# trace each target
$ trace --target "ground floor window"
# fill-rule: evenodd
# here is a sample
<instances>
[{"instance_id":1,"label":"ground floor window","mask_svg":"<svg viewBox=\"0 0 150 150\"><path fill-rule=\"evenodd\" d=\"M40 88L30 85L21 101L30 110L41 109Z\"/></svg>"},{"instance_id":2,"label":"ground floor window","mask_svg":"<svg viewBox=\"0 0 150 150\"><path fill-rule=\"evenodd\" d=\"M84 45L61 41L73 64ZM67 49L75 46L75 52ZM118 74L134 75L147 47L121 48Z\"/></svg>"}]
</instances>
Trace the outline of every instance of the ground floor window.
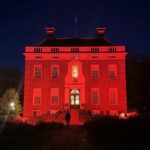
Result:
<instances>
[{"instance_id":1,"label":"ground floor window","mask_svg":"<svg viewBox=\"0 0 150 150\"><path fill-rule=\"evenodd\" d=\"M114 105L118 104L117 103L117 88L109 88L109 104Z\"/></svg>"},{"instance_id":2,"label":"ground floor window","mask_svg":"<svg viewBox=\"0 0 150 150\"><path fill-rule=\"evenodd\" d=\"M51 88L51 93L50 91L51 97L51 101L50 99L51 102L50 103L54 105L58 105L59 103L59 88Z\"/></svg>"},{"instance_id":3,"label":"ground floor window","mask_svg":"<svg viewBox=\"0 0 150 150\"><path fill-rule=\"evenodd\" d=\"M36 117L40 115L40 111L39 110L35 110L32 112L32 116L35 117Z\"/></svg>"},{"instance_id":4,"label":"ground floor window","mask_svg":"<svg viewBox=\"0 0 150 150\"><path fill-rule=\"evenodd\" d=\"M99 88L92 88L91 91L92 104L95 105L99 104L99 98L100 100L99 92Z\"/></svg>"},{"instance_id":5,"label":"ground floor window","mask_svg":"<svg viewBox=\"0 0 150 150\"><path fill-rule=\"evenodd\" d=\"M41 88L34 88L33 91L33 104L36 105L42 104L41 103Z\"/></svg>"}]
</instances>

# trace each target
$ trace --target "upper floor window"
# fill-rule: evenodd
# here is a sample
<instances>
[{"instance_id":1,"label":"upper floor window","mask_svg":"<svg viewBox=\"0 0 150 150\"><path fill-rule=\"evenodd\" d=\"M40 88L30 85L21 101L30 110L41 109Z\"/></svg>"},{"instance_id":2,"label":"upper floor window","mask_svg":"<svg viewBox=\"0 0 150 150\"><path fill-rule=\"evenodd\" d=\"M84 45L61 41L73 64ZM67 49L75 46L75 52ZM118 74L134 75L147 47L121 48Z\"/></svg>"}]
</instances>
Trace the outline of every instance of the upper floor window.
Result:
<instances>
[{"instance_id":1,"label":"upper floor window","mask_svg":"<svg viewBox=\"0 0 150 150\"><path fill-rule=\"evenodd\" d=\"M92 104L96 105L99 104L99 89L97 88L92 88Z\"/></svg>"},{"instance_id":2,"label":"upper floor window","mask_svg":"<svg viewBox=\"0 0 150 150\"><path fill-rule=\"evenodd\" d=\"M41 53L42 52L42 48L34 48L34 52L37 53Z\"/></svg>"},{"instance_id":3,"label":"upper floor window","mask_svg":"<svg viewBox=\"0 0 150 150\"><path fill-rule=\"evenodd\" d=\"M34 88L33 91L33 104L38 105L36 104L41 104L41 88Z\"/></svg>"},{"instance_id":4,"label":"upper floor window","mask_svg":"<svg viewBox=\"0 0 150 150\"><path fill-rule=\"evenodd\" d=\"M99 52L99 48L91 48L91 52L94 53L98 53Z\"/></svg>"},{"instance_id":5,"label":"upper floor window","mask_svg":"<svg viewBox=\"0 0 150 150\"><path fill-rule=\"evenodd\" d=\"M32 112L32 117L35 117L40 116L40 111L39 110L35 110L33 111Z\"/></svg>"},{"instance_id":6,"label":"upper floor window","mask_svg":"<svg viewBox=\"0 0 150 150\"><path fill-rule=\"evenodd\" d=\"M56 105L59 103L59 88L51 88L51 104Z\"/></svg>"},{"instance_id":7,"label":"upper floor window","mask_svg":"<svg viewBox=\"0 0 150 150\"><path fill-rule=\"evenodd\" d=\"M58 78L59 74L59 66L57 65L53 65L51 69L52 75L51 73L52 78Z\"/></svg>"},{"instance_id":8,"label":"upper floor window","mask_svg":"<svg viewBox=\"0 0 150 150\"><path fill-rule=\"evenodd\" d=\"M117 68L116 64L112 64L108 66L108 74L109 78L115 78L117 75Z\"/></svg>"},{"instance_id":9,"label":"upper floor window","mask_svg":"<svg viewBox=\"0 0 150 150\"><path fill-rule=\"evenodd\" d=\"M79 48L71 48L71 52L74 53L78 53L79 52Z\"/></svg>"},{"instance_id":10,"label":"upper floor window","mask_svg":"<svg viewBox=\"0 0 150 150\"><path fill-rule=\"evenodd\" d=\"M34 77L36 78L40 78L42 75L42 66L40 65L35 65L34 68Z\"/></svg>"},{"instance_id":11,"label":"upper floor window","mask_svg":"<svg viewBox=\"0 0 150 150\"><path fill-rule=\"evenodd\" d=\"M51 48L51 53L59 53L59 48Z\"/></svg>"},{"instance_id":12,"label":"upper floor window","mask_svg":"<svg viewBox=\"0 0 150 150\"><path fill-rule=\"evenodd\" d=\"M117 104L117 88L109 88L109 102L112 106L113 105Z\"/></svg>"},{"instance_id":13,"label":"upper floor window","mask_svg":"<svg viewBox=\"0 0 150 150\"><path fill-rule=\"evenodd\" d=\"M78 78L78 66L72 66L72 77L74 78Z\"/></svg>"},{"instance_id":14,"label":"upper floor window","mask_svg":"<svg viewBox=\"0 0 150 150\"><path fill-rule=\"evenodd\" d=\"M98 78L99 76L99 65L91 65L91 77L94 78Z\"/></svg>"},{"instance_id":15,"label":"upper floor window","mask_svg":"<svg viewBox=\"0 0 150 150\"><path fill-rule=\"evenodd\" d=\"M110 47L109 49L108 47L108 52L114 53L115 51L116 53L116 48L114 47Z\"/></svg>"}]
</instances>

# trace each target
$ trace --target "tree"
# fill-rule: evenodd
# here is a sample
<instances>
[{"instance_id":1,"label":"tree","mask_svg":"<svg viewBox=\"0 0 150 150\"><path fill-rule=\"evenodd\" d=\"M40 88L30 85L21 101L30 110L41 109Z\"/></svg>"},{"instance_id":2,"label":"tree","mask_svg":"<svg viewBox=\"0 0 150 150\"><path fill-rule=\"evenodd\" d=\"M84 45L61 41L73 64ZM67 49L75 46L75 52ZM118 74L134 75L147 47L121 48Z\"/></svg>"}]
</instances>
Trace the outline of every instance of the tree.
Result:
<instances>
[{"instance_id":1,"label":"tree","mask_svg":"<svg viewBox=\"0 0 150 150\"><path fill-rule=\"evenodd\" d=\"M20 103L19 96L15 89L8 89L0 99L0 114L4 115L10 113L11 113L15 115L19 114L21 112L22 108Z\"/></svg>"},{"instance_id":2,"label":"tree","mask_svg":"<svg viewBox=\"0 0 150 150\"><path fill-rule=\"evenodd\" d=\"M0 97L2 97L6 90L12 88L13 88L17 89L20 84L22 77L22 73L20 69L15 67L3 67L5 68L0 68L0 86L1 84L0 89Z\"/></svg>"},{"instance_id":3,"label":"tree","mask_svg":"<svg viewBox=\"0 0 150 150\"><path fill-rule=\"evenodd\" d=\"M135 57L127 57L127 90L128 104L128 108L131 109L137 108L139 111L140 112L150 112L150 94L149 90L150 80L150 58L144 57L139 58Z\"/></svg>"}]
</instances>

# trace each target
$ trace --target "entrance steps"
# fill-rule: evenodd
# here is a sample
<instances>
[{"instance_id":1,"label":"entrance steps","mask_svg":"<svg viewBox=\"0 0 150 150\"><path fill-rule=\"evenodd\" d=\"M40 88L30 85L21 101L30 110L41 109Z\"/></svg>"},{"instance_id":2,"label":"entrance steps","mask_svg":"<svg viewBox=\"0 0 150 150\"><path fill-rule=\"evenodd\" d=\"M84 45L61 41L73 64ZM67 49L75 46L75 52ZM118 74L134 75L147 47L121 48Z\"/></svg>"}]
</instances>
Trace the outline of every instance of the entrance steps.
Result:
<instances>
[{"instance_id":1,"label":"entrance steps","mask_svg":"<svg viewBox=\"0 0 150 150\"><path fill-rule=\"evenodd\" d=\"M71 119L70 124L79 124L79 111L76 109L71 109Z\"/></svg>"}]
</instances>

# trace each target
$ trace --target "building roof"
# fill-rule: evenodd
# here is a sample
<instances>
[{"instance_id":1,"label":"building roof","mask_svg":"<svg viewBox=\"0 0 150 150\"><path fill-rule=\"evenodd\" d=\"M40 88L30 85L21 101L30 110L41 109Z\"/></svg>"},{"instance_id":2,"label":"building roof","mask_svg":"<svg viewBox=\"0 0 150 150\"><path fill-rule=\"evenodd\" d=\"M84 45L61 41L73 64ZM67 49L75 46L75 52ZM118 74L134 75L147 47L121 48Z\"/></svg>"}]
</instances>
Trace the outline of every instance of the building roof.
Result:
<instances>
[{"instance_id":1,"label":"building roof","mask_svg":"<svg viewBox=\"0 0 150 150\"><path fill-rule=\"evenodd\" d=\"M38 46L48 47L49 46L60 46L64 47L63 46L67 47L68 45L68 47L73 46L113 46L113 44L105 38L104 37L94 38L56 38L48 37L47 39L41 42Z\"/></svg>"}]
</instances>

